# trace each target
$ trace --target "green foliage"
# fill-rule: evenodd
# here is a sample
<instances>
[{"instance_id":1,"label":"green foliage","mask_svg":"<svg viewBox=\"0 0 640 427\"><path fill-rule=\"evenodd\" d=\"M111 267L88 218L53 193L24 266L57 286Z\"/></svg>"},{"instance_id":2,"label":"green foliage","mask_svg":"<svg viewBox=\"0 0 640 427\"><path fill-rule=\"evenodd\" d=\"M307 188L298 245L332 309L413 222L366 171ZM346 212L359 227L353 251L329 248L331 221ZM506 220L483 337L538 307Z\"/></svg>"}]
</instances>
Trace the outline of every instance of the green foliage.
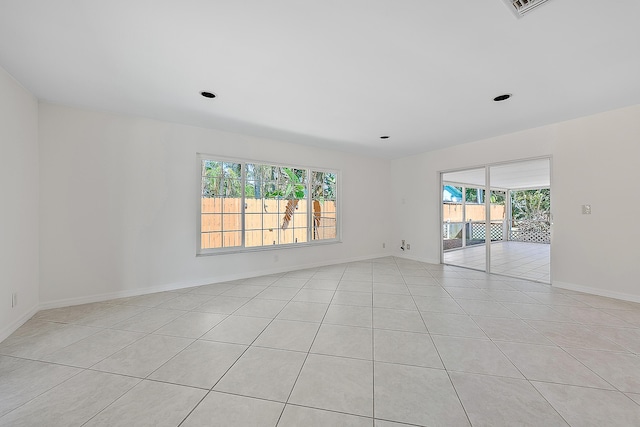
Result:
<instances>
[{"instance_id":1,"label":"green foliage","mask_svg":"<svg viewBox=\"0 0 640 427\"><path fill-rule=\"evenodd\" d=\"M202 197L241 197L241 163L218 162L205 160L202 165Z\"/></svg>"},{"instance_id":2,"label":"green foliage","mask_svg":"<svg viewBox=\"0 0 640 427\"><path fill-rule=\"evenodd\" d=\"M280 172L275 190L265 192L265 198L299 199L305 199L306 187L304 180L304 170L300 170L282 167L279 172Z\"/></svg>"},{"instance_id":3,"label":"green foliage","mask_svg":"<svg viewBox=\"0 0 640 427\"><path fill-rule=\"evenodd\" d=\"M512 191L511 195L512 201L512 216L514 220L524 220L549 221L550 211L550 188L545 189Z\"/></svg>"},{"instance_id":4,"label":"green foliage","mask_svg":"<svg viewBox=\"0 0 640 427\"><path fill-rule=\"evenodd\" d=\"M244 187L245 198L253 198L299 200L307 197L307 171L303 169L246 163L245 167L246 181ZM242 167L241 163L219 162L204 159L202 163L202 197L242 197ZM333 173L313 171L311 175L311 195L313 200L336 200L336 175Z\"/></svg>"},{"instance_id":5,"label":"green foliage","mask_svg":"<svg viewBox=\"0 0 640 427\"><path fill-rule=\"evenodd\" d=\"M336 175L332 173L315 171L312 174L311 191L313 200L318 200L322 202L325 200L336 200Z\"/></svg>"}]
</instances>

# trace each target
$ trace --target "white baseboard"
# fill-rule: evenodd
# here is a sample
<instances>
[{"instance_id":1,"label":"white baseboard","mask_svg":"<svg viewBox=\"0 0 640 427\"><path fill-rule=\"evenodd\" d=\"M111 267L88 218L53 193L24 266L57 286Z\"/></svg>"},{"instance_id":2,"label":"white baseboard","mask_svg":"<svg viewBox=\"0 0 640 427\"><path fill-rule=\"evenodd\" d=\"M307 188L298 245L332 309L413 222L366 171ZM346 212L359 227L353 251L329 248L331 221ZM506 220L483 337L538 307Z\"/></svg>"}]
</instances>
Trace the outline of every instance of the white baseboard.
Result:
<instances>
[{"instance_id":1,"label":"white baseboard","mask_svg":"<svg viewBox=\"0 0 640 427\"><path fill-rule=\"evenodd\" d=\"M36 305L30 309L22 316L2 329L0 332L0 342L4 341L8 337L31 318L34 314L38 312L40 306Z\"/></svg>"},{"instance_id":2,"label":"white baseboard","mask_svg":"<svg viewBox=\"0 0 640 427\"><path fill-rule=\"evenodd\" d=\"M437 260L422 258L418 256L409 255L406 251L398 253L394 254L395 257L411 260L416 261L432 264L440 264L440 260L439 259Z\"/></svg>"},{"instance_id":3,"label":"white baseboard","mask_svg":"<svg viewBox=\"0 0 640 427\"><path fill-rule=\"evenodd\" d=\"M552 286L557 288L575 291L600 296L612 298L631 302L640 303L640 295L629 294L598 288L557 281L553 281Z\"/></svg>"},{"instance_id":4,"label":"white baseboard","mask_svg":"<svg viewBox=\"0 0 640 427\"><path fill-rule=\"evenodd\" d=\"M294 267L278 267L249 272L242 272L202 279L173 283L151 287L131 289L107 293L55 300L43 302L39 305L39 310L57 308L98 302L159 292L180 290L181 289L210 284L244 279L271 274L277 274L301 269L314 268L341 263L354 262L368 260L382 257L393 256L388 253L380 253L382 254L355 257L297 265Z\"/></svg>"}]
</instances>

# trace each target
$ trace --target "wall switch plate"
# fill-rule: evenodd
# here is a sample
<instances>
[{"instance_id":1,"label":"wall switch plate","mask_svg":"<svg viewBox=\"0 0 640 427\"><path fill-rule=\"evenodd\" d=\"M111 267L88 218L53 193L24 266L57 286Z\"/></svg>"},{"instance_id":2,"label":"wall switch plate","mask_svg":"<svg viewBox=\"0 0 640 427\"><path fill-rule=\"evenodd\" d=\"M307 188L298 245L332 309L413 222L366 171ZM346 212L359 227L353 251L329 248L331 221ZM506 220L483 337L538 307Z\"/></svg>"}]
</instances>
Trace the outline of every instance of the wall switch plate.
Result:
<instances>
[{"instance_id":1,"label":"wall switch plate","mask_svg":"<svg viewBox=\"0 0 640 427\"><path fill-rule=\"evenodd\" d=\"M383 241L382 246L383 249L386 248L386 242L385 244Z\"/></svg>"},{"instance_id":2,"label":"wall switch plate","mask_svg":"<svg viewBox=\"0 0 640 427\"><path fill-rule=\"evenodd\" d=\"M587 204L586 205L582 205L582 214L587 214L585 215L591 214L591 205Z\"/></svg>"},{"instance_id":3,"label":"wall switch plate","mask_svg":"<svg viewBox=\"0 0 640 427\"><path fill-rule=\"evenodd\" d=\"M17 300L17 293L12 293L12 297L11 306L12 308L17 306L18 301Z\"/></svg>"},{"instance_id":4,"label":"wall switch plate","mask_svg":"<svg viewBox=\"0 0 640 427\"><path fill-rule=\"evenodd\" d=\"M406 246L407 250L410 250L410 244L407 244Z\"/></svg>"}]
</instances>

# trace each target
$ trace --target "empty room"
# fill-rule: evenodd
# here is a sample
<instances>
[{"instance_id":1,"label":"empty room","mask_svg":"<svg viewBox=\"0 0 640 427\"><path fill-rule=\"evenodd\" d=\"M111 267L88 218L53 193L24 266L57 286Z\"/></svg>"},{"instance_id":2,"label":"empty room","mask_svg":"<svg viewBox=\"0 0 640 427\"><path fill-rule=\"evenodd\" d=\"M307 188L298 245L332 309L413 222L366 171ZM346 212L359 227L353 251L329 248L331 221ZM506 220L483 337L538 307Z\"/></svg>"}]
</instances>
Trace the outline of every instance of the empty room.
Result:
<instances>
[{"instance_id":1,"label":"empty room","mask_svg":"<svg viewBox=\"0 0 640 427\"><path fill-rule=\"evenodd\" d=\"M640 179L640 3L635 0L296 1L164 0L150 1L0 0L0 426L305 426L399 427L404 426L640 426L640 199L634 186Z\"/></svg>"}]
</instances>

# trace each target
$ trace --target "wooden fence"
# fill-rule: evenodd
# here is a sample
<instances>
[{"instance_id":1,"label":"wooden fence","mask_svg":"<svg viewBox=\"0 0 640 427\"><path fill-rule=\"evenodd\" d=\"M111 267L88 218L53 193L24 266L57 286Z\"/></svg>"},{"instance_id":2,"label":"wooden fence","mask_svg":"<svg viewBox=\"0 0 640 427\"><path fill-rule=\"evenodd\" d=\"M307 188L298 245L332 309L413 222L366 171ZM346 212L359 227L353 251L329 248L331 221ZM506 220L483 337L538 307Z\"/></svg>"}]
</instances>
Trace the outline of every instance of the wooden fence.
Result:
<instances>
[{"instance_id":1,"label":"wooden fence","mask_svg":"<svg viewBox=\"0 0 640 427\"><path fill-rule=\"evenodd\" d=\"M462 204L448 203L443 203L443 221L458 222L463 222L462 208ZM466 221L482 221L485 220L486 210L484 205L470 204L465 205L466 213ZM505 220L505 205L492 205L490 207L491 220Z\"/></svg>"},{"instance_id":2,"label":"wooden fence","mask_svg":"<svg viewBox=\"0 0 640 427\"><path fill-rule=\"evenodd\" d=\"M308 204L306 200L299 200L295 206L290 205L291 213L287 214L288 200L264 199L245 199L245 247L298 243L307 242L308 238ZM201 198L201 245L202 249L240 246L242 242L242 198ZM326 201L317 205L312 216L314 224L311 236L312 240L332 239L336 237L336 201Z\"/></svg>"}]
</instances>

